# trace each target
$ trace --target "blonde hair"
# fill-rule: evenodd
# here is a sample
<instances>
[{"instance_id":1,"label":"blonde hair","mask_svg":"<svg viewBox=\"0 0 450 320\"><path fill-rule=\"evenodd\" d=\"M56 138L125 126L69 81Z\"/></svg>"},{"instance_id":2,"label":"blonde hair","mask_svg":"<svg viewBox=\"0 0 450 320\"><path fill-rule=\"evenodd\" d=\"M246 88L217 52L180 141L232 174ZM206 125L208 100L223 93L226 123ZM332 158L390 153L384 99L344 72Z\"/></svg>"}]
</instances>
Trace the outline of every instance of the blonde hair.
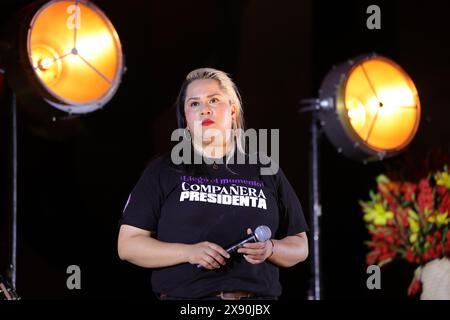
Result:
<instances>
[{"instance_id":1,"label":"blonde hair","mask_svg":"<svg viewBox=\"0 0 450 320\"><path fill-rule=\"evenodd\" d=\"M177 101L177 115L179 128L186 128L186 119L184 111L184 106L187 88L189 84L196 80L211 79L218 81L220 89L227 95L230 104L234 104L236 108L236 120L233 120L232 126L233 134L233 143L232 147L233 149L237 146L238 150L244 154L245 152L243 144L244 122L242 102L240 94L235 84L227 73L213 68L200 68L192 71L188 74L181 88ZM230 158L234 153L230 152Z\"/></svg>"}]
</instances>

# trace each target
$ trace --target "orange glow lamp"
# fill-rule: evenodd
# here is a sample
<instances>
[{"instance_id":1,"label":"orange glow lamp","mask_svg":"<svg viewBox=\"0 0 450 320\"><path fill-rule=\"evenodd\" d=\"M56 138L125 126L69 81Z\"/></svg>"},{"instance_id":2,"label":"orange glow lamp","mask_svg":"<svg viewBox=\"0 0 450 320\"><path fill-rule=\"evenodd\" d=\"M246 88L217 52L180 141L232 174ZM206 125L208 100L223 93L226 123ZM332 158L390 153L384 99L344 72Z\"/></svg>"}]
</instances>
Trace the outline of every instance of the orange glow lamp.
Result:
<instances>
[{"instance_id":1,"label":"orange glow lamp","mask_svg":"<svg viewBox=\"0 0 450 320\"><path fill-rule=\"evenodd\" d=\"M352 159L364 161L379 160L396 155L408 146L418 130L421 110L417 89L409 76L400 66L390 59L377 55L359 57L337 66L331 70L325 78L319 91L320 103L319 119L326 134L337 150Z\"/></svg>"},{"instance_id":2,"label":"orange glow lamp","mask_svg":"<svg viewBox=\"0 0 450 320\"><path fill-rule=\"evenodd\" d=\"M50 113L54 115L59 113L80 114L92 112L101 108L113 97L119 86L124 69L124 64L121 44L115 28L104 13L89 0L54 0L53 1L34 3L19 12L19 19L13 19L8 29L10 39L4 59L6 74L14 91L25 104L27 109L39 113L37 101L42 100L52 109Z\"/></svg>"}]
</instances>

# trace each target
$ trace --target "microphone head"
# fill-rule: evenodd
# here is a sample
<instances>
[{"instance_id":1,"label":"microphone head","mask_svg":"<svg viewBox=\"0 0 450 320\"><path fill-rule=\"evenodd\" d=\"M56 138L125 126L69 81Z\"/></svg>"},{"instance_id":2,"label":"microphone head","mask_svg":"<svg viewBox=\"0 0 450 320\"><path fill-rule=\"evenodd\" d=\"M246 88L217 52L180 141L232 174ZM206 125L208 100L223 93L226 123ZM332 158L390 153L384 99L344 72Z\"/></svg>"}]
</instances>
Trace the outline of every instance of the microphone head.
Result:
<instances>
[{"instance_id":1,"label":"microphone head","mask_svg":"<svg viewBox=\"0 0 450 320\"><path fill-rule=\"evenodd\" d=\"M259 242L262 242L270 239L272 235L272 233L269 227L265 225L260 225L262 226L259 226L255 229L254 234L256 238Z\"/></svg>"}]
</instances>

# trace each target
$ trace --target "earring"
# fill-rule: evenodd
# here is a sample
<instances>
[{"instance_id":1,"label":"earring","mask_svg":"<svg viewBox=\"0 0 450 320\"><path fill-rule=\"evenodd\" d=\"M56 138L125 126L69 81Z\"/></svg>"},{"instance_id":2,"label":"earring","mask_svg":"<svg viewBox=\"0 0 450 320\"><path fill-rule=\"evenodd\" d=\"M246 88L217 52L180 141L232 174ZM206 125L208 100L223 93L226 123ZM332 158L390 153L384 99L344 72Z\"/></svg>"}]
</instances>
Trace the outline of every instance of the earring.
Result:
<instances>
[{"instance_id":1,"label":"earring","mask_svg":"<svg viewBox=\"0 0 450 320\"><path fill-rule=\"evenodd\" d=\"M191 139L191 135L188 128L186 128L188 127L184 128L183 133L185 139L190 141ZM187 137L186 132L188 132L188 136Z\"/></svg>"}]
</instances>

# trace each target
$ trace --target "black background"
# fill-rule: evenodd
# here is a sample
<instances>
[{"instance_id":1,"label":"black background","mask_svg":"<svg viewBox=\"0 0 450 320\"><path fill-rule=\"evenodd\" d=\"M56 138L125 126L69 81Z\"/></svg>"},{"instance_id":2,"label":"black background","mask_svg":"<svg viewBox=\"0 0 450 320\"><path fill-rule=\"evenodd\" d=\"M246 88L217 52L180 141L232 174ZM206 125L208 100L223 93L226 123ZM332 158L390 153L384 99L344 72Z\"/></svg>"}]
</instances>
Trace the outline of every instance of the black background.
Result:
<instances>
[{"instance_id":1,"label":"black background","mask_svg":"<svg viewBox=\"0 0 450 320\"><path fill-rule=\"evenodd\" d=\"M407 153L419 164L433 148L448 150L450 132L448 121L450 115L448 102L450 63L448 14L449 6L442 1L430 1L414 4L408 1L267 1L255 0L147 1L142 0L118 1L94 1L112 21L121 39L128 69L114 99L102 110L86 115L63 134L60 128L44 129L19 112L18 161L18 259L17 290L23 299L47 299L152 298L148 271L119 260L116 249L117 223L129 193L150 158L170 147L170 135L176 124L173 104L184 76L192 69L205 66L218 68L231 74L243 96L245 120L248 128L280 128L280 163L303 204L305 214L309 215L308 163L310 115L297 113L299 99L316 97L321 81L333 65L362 54L375 52L392 58L408 72L418 88L422 106L421 126ZM382 270L382 290L366 289L365 248L363 242L367 237L358 200L367 199L369 190L375 187L374 179L386 166L403 161L399 157L382 162L363 165L339 155L324 136L321 140L321 149L322 253L323 299L406 299L406 289L412 276L413 267L399 261ZM2 128L2 220L1 273L5 274L8 245L7 207L8 195L8 128L7 105L4 93L1 100ZM306 262L282 272L283 299L306 299L309 283L309 258ZM81 267L82 290L68 290L66 268L73 264ZM368 30L366 7L375 3L381 7L381 30ZM19 7L31 2L7 0L0 3L0 21L4 23Z\"/></svg>"}]
</instances>

